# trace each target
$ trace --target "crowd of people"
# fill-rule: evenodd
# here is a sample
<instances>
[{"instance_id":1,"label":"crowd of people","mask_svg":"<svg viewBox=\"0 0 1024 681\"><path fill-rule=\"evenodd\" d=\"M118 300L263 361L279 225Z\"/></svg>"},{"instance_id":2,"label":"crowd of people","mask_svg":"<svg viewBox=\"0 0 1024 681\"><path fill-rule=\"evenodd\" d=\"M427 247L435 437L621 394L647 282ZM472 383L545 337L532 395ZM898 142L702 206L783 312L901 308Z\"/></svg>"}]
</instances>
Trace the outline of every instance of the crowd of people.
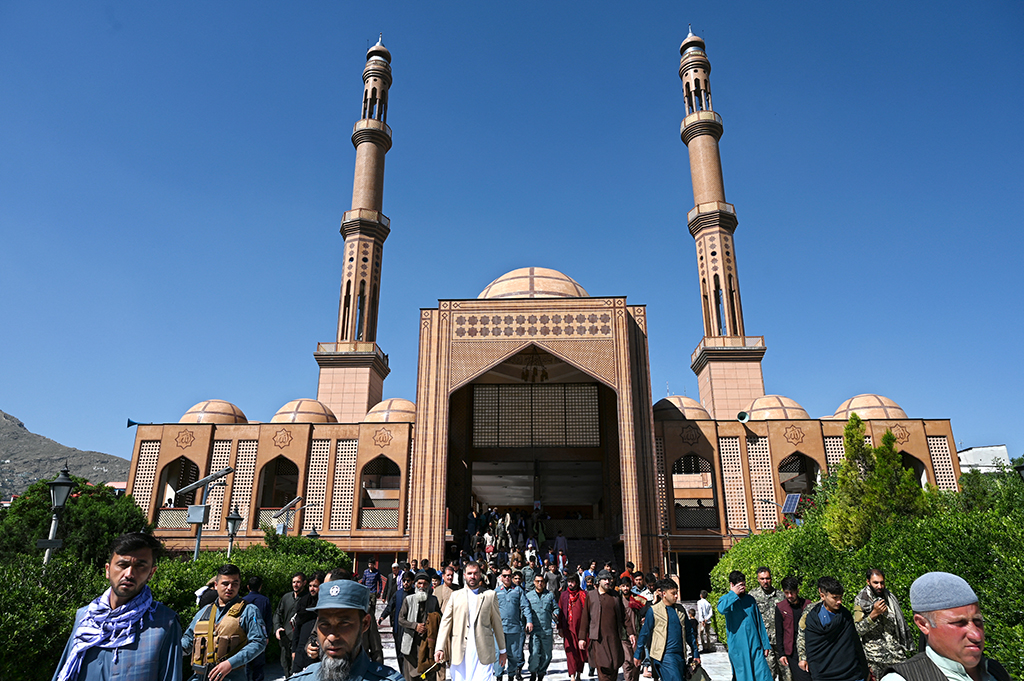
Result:
<instances>
[{"instance_id":1,"label":"crowd of people","mask_svg":"<svg viewBox=\"0 0 1024 681\"><path fill-rule=\"evenodd\" d=\"M705 590L693 608L682 607L678 577L642 571L628 561L620 573L611 564L568 567L567 547L529 556L513 548L482 562L465 554L435 570L428 561L396 562L385 575L372 560L358 576L345 568L291 576L291 588L273 606L258 575L248 576L244 598L240 569L227 563L196 594L199 610L184 631L175 612L154 600L148 586L162 548L151 534L131 533L116 539L106 569L110 588L76 613L74 628L52 680L263 681L266 649L270 635L280 643L282 670L294 681L489 681L545 681L557 635L561 639L571 681L595 675L600 681L639 681L641 675L673 681L709 681L699 662L711 648L713 609ZM990 681L1010 681L1005 669L984 654L984 623L975 593L967 582L951 573L933 572L918 577L909 592L913 617L908 620L880 570L871 570L850 611L843 606L844 587L833 576L818 579L818 600L813 603L799 594L799 580L787 576L776 590L769 567L756 570L757 587L748 592L743 572L729 574L730 589L716 602L728 632L728 655L736 681ZM391 628L399 671L385 666L380 630L386 620ZM910 621L921 631L922 652L913 655Z\"/></svg>"}]
</instances>

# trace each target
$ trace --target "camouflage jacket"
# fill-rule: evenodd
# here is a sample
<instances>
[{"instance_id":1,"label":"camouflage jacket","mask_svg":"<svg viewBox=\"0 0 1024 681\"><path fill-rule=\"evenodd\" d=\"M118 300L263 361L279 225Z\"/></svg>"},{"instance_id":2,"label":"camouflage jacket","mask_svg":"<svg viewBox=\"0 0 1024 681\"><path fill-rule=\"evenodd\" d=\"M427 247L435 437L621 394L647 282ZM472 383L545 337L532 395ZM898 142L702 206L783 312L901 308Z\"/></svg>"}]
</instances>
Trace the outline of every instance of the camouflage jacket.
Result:
<instances>
[{"instance_id":1,"label":"camouflage jacket","mask_svg":"<svg viewBox=\"0 0 1024 681\"><path fill-rule=\"evenodd\" d=\"M820 599L812 602L808 598L803 610L801 618L796 628L796 638L797 656L798 662L807 660L806 651L805 631L806 625L806 620L807 616L816 605L822 601Z\"/></svg>"},{"instance_id":2,"label":"camouflage jacket","mask_svg":"<svg viewBox=\"0 0 1024 681\"><path fill-rule=\"evenodd\" d=\"M759 586L748 593L756 600L760 612L772 646L776 645L775 618L775 606L786 598L780 589L776 589L769 595Z\"/></svg>"},{"instance_id":3,"label":"camouflage jacket","mask_svg":"<svg viewBox=\"0 0 1024 681\"><path fill-rule=\"evenodd\" d=\"M882 667L905 660L909 657L908 653L912 647L912 639L898 602L891 592L886 592L888 611L873 621L869 616L876 598L865 588L856 596L853 614L856 630L861 639L867 659L873 667Z\"/></svg>"}]
</instances>

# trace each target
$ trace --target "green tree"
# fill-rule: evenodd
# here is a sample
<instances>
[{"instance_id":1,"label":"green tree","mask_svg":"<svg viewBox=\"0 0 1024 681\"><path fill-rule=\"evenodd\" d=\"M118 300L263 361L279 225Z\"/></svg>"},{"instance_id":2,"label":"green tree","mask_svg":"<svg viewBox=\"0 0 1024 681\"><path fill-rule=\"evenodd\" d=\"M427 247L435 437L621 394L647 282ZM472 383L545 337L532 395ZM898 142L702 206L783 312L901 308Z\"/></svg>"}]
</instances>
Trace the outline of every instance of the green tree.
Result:
<instances>
[{"instance_id":1,"label":"green tree","mask_svg":"<svg viewBox=\"0 0 1024 681\"><path fill-rule=\"evenodd\" d=\"M57 537L65 542L60 552L71 554L83 562L99 568L105 564L112 541L124 532L148 530L150 526L145 515L131 496L117 496L112 489L103 485L94 486L82 478L73 477L75 483L60 519ZM35 548L37 540L48 538L52 513L49 489L45 481L39 481L28 488L0 518L0 558L8 560L17 555L28 555L42 559L43 550Z\"/></svg>"}]
</instances>

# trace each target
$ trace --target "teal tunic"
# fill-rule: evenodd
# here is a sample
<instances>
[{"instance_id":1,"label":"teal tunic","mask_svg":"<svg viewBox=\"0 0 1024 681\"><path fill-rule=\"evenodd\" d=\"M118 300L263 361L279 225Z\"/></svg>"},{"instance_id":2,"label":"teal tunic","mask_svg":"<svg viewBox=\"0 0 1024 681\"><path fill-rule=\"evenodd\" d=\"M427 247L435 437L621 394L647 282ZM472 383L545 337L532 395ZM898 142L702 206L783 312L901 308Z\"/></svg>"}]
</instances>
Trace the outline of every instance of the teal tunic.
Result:
<instances>
[{"instance_id":1,"label":"teal tunic","mask_svg":"<svg viewBox=\"0 0 1024 681\"><path fill-rule=\"evenodd\" d=\"M725 616L728 635L728 655L737 681L772 681L773 677L763 651L772 649L756 600L748 594L741 597L729 590L719 600L717 606L718 611Z\"/></svg>"}]
</instances>

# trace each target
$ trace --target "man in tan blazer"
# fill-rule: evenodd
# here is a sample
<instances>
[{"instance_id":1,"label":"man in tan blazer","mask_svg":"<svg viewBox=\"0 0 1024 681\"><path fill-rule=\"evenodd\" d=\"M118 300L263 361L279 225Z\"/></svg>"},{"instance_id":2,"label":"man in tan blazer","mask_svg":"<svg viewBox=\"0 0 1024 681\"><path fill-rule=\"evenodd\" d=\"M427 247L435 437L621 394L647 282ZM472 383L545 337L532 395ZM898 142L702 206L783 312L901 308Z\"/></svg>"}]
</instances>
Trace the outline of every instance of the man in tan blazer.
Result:
<instances>
[{"instance_id":1,"label":"man in tan blazer","mask_svg":"<svg viewBox=\"0 0 1024 681\"><path fill-rule=\"evenodd\" d=\"M505 639L498 604L493 591L481 589L483 575L478 562L469 562L464 569L464 578L466 587L453 593L446 604L441 620L435 651L435 660L440 663L447 659L451 661L451 681L490 681L493 677L493 666L496 660L504 667L506 663Z\"/></svg>"}]
</instances>

